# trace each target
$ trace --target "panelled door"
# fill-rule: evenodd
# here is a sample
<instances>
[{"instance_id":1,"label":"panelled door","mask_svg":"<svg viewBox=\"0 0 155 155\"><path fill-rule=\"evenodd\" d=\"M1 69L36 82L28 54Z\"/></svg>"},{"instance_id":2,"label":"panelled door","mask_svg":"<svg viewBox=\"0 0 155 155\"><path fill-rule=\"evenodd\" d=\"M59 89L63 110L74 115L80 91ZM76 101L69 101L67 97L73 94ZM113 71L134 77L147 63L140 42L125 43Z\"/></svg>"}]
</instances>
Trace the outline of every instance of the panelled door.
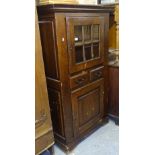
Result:
<instances>
[{"instance_id":1,"label":"panelled door","mask_svg":"<svg viewBox=\"0 0 155 155\"><path fill-rule=\"evenodd\" d=\"M72 103L73 113L74 125L75 136L78 137L84 135L88 130L98 123L98 121L102 119L103 115L103 109L104 111L103 102L103 80L100 80L83 87L83 89L77 89L77 90L72 92Z\"/></svg>"},{"instance_id":2,"label":"panelled door","mask_svg":"<svg viewBox=\"0 0 155 155\"><path fill-rule=\"evenodd\" d=\"M104 60L103 61L104 55L103 57L104 49L104 17L98 17L100 16L92 17L83 17L79 16L81 17L66 17L67 29L68 48L69 56L69 65L70 73L72 73L80 71L91 67L95 65L101 64Z\"/></svg>"}]
</instances>

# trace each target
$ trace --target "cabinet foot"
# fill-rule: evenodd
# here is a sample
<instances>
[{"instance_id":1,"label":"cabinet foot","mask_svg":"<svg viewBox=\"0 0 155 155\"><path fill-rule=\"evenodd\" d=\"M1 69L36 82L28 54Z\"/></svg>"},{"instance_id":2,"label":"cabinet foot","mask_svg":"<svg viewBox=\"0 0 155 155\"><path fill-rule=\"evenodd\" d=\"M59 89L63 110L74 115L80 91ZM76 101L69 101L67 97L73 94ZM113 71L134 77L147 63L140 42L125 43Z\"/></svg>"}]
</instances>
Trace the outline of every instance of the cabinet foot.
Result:
<instances>
[{"instance_id":1,"label":"cabinet foot","mask_svg":"<svg viewBox=\"0 0 155 155\"><path fill-rule=\"evenodd\" d=\"M116 125L119 125L119 117L114 115L109 114L108 116L109 118L110 119L115 122Z\"/></svg>"}]
</instances>

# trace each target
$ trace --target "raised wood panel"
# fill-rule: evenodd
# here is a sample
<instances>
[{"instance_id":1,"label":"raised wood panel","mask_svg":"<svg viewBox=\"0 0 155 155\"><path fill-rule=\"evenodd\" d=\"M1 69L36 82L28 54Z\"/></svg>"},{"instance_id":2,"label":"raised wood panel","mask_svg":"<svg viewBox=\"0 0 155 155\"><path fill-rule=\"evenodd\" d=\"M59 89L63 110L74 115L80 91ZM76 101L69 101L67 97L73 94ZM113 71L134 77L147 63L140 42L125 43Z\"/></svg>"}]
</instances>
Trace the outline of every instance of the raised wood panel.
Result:
<instances>
[{"instance_id":1,"label":"raised wood panel","mask_svg":"<svg viewBox=\"0 0 155 155\"><path fill-rule=\"evenodd\" d=\"M53 121L54 132L55 132L63 137L65 137L64 130L63 112L62 107L61 99L61 95L60 92L49 88L48 91L49 96L49 100L51 111L52 118L54 118Z\"/></svg>"},{"instance_id":2,"label":"raised wood panel","mask_svg":"<svg viewBox=\"0 0 155 155\"><path fill-rule=\"evenodd\" d=\"M51 120L49 107L47 91L45 76L44 67L43 62L41 45L40 40L39 30L38 23L37 15L36 13L35 30L35 72L35 141L35 154L38 154L52 146L54 142L53 137Z\"/></svg>"},{"instance_id":3,"label":"raised wood panel","mask_svg":"<svg viewBox=\"0 0 155 155\"><path fill-rule=\"evenodd\" d=\"M81 126L88 122L88 121L92 119L92 117L94 117L99 113L100 105L100 95L99 97L100 90L98 89L94 89L96 90L91 90L91 91L87 93L82 95L83 96L78 97L77 101L78 103L78 110L79 122L79 126Z\"/></svg>"},{"instance_id":4,"label":"raised wood panel","mask_svg":"<svg viewBox=\"0 0 155 155\"><path fill-rule=\"evenodd\" d=\"M40 31L41 36L41 40L43 40L45 41L42 41L43 55L45 67L46 68L45 70L46 76L47 76L54 79L59 79L59 72L57 60L56 48L55 35L54 26L54 22L49 20L47 21L43 21L39 22ZM47 39L48 38L50 39Z\"/></svg>"},{"instance_id":5,"label":"raised wood panel","mask_svg":"<svg viewBox=\"0 0 155 155\"><path fill-rule=\"evenodd\" d=\"M74 131L75 136L79 136L85 132L94 125L95 122L102 118L103 114L104 105L103 102L103 80L99 80L82 88L76 90L72 92L72 102L73 114L75 126L74 125L75 133Z\"/></svg>"}]
</instances>

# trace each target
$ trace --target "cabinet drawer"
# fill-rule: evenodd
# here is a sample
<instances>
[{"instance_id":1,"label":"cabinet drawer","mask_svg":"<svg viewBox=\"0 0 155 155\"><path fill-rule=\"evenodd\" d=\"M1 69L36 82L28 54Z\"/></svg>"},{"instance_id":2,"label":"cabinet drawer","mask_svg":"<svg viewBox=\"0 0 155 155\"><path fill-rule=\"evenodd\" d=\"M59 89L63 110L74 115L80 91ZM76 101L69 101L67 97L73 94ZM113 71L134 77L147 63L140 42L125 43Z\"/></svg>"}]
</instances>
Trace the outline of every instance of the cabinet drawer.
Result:
<instances>
[{"instance_id":1,"label":"cabinet drawer","mask_svg":"<svg viewBox=\"0 0 155 155\"><path fill-rule=\"evenodd\" d=\"M103 74L104 68L103 66L98 68L97 68L90 71L90 80L93 81L97 80L98 79L103 78Z\"/></svg>"},{"instance_id":2,"label":"cabinet drawer","mask_svg":"<svg viewBox=\"0 0 155 155\"><path fill-rule=\"evenodd\" d=\"M89 77L87 72L84 72L84 73L74 76L70 78L70 84L72 89L75 88L81 87L82 86L88 83L89 81Z\"/></svg>"}]
</instances>

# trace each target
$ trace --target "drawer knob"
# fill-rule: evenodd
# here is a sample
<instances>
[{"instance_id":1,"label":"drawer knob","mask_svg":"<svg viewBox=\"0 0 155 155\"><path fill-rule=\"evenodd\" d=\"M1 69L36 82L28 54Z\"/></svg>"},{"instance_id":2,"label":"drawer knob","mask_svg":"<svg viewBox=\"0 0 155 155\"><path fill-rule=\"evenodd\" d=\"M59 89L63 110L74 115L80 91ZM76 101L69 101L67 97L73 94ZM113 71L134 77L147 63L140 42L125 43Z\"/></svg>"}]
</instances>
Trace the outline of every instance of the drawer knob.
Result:
<instances>
[{"instance_id":1,"label":"drawer knob","mask_svg":"<svg viewBox=\"0 0 155 155\"><path fill-rule=\"evenodd\" d=\"M81 78L77 80L74 82L77 84L82 84L85 80L85 78Z\"/></svg>"},{"instance_id":2,"label":"drawer knob","mask_svg":"<svg viewBox=\"0 0 155 155\"><path fill-rule=\"evenodd\" d=\"M102 73L101 71L98 72L97 73L96 71L95 76L100 77L101 77Z\"/></svg>"}]
</instances>

